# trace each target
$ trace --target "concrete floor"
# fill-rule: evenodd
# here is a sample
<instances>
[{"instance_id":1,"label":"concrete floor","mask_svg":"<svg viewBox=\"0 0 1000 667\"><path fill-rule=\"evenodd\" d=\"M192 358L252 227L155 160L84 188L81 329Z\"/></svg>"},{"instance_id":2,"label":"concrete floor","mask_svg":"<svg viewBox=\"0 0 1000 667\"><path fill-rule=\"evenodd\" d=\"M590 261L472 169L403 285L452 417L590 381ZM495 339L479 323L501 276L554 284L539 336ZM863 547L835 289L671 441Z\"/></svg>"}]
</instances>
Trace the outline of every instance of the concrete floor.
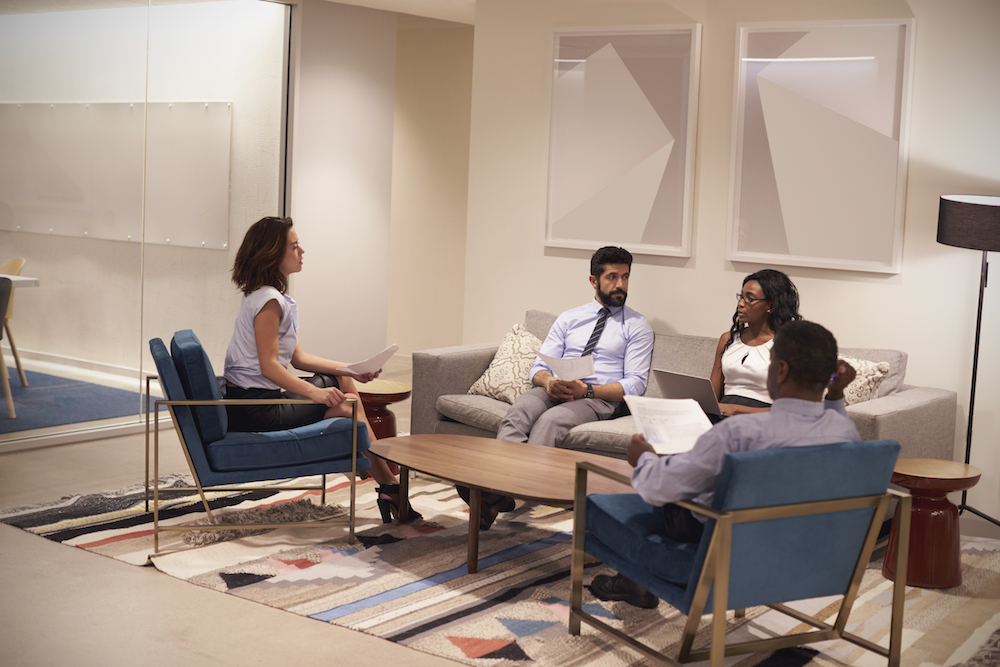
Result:
<instances>
[{"instance_id":1,"label":"concrete floor","mask_svg":"<svg viewBox=\"0 0 1000 667\"><path fill-rule=\"evenodd\" d=\"M458 663L408 649L384 640L185 583L148 567L138 567L55 543L7 525L0 525L0 663L11 666L60 665L173 665L335 664L339 667L405 664L409 667L452 667ZM137 434L66 445L0 454L0 507L6 508L56 500L65 495L117 489L141 482L144 468L143 435ZM161 473L187 471L172 428L161 440ZM394 407L400 431L409 429L409 401ZM384 375L387 379L409 382L408 366Z\"/></svg>"}]
</instances>

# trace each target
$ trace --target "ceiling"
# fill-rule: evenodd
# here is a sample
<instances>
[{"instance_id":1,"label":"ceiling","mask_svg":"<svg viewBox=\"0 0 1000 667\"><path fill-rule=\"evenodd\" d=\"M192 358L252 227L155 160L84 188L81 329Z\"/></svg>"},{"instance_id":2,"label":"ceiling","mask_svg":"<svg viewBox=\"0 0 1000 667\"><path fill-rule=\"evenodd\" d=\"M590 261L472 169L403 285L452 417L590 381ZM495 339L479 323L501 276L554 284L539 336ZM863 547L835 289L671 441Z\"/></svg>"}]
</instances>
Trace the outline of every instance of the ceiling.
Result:
<instances>
[{"instance_id":1,"label":"ceiling","mask_svg":"<svg viewBox=\"0 0 1000 667\"><path fill-rule=\"evenodd\" d=\"M475 0L336 0L341 3L467 24L473 24L475 15ZM147 6L147 0L0 0L0 14L10 14L73 11L100 8ZM206 0L152 0L153 4L171 4L185 2L197 2Z\"/></svg>"},{"instance_id":2,"label":"ceiling","mask_svg":"<svg viewBox=\"0 0 1000 667\"><path fill-rule=\"evenodd\" d=\"M468 24L474 24L476 0L336 0L340 3L367 7L371 8Z\"/></svg>"}]
</instances>

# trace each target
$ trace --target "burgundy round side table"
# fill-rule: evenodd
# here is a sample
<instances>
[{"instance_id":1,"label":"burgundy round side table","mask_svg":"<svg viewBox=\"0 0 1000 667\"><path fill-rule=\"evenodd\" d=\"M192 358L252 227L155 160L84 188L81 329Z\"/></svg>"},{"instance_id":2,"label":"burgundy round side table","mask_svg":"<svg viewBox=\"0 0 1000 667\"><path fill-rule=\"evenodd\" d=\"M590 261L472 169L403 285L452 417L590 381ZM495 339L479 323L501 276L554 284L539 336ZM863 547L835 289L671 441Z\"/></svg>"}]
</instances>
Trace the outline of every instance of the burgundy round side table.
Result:
<instances>
[{"instance_id":1,"label":"burgundy round side table","mask_svg":"<svg viewBox=\"0 0 1000 667\"><path fill-rule=\"evenodd\" d=\"M971 488L979 481L982 471L968 464L935 459L899 458L890 481L907 489L912 496L911 526L906 585L924 588L950 588L961 584L959 513L957 507L947 499L946 494ZM894 580L895 545L899 508L898 504L881 573L890 580Z\"/></svg>"},{"instance_id":2,"label":"burgundy round side table","mask_svg":"<svg viewBox=\"0 0 1000 667\"><path fill-rule=\"evenodd\" d=\"M388 409L389 405L405 400L410 396L411 386L400 382L376 379L368 383L356 385L371 426L377 439L396 437L397 433L395 415Z\"/></svg>"}]
</instances>

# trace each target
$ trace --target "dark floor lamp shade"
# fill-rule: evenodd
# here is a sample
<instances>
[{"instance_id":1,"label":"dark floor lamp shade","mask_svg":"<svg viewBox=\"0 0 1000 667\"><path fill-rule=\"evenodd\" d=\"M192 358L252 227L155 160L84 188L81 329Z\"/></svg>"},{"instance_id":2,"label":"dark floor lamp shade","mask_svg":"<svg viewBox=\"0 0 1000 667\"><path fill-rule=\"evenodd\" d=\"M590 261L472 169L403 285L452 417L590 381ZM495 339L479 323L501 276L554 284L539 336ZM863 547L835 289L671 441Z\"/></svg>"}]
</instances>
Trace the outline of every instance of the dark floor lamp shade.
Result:
<instances>
[{"instance_id":1,"label":"dark floor lamp shade","mask_svg":"<svg viewBox=\"0 0 1000 667\"><path fill-rule=\"evenodd\" d=\"M943 195L940 200L937 241L943 244L982 251L982 261L977 320L976 324L966 445L965 463L970 464L978 362L984 295L988 273L988 251L1000 251L1000 196L972 195ZM963 490L960 511L967 510L999 526L1000 521L966 504L967 492Z\"/></svg>"},{"instance_id":2,"label":"dark floor lamp shade","mask_svg":"<svg viewBox=\"0 0 1000 667\"><path fill-rule=\"evenodd\" d=\"M937 238L938 243L964 248L988 251L1000 251L1000 196L966 195L943 195L940 202Z\"/></svg>"}]
</instances>

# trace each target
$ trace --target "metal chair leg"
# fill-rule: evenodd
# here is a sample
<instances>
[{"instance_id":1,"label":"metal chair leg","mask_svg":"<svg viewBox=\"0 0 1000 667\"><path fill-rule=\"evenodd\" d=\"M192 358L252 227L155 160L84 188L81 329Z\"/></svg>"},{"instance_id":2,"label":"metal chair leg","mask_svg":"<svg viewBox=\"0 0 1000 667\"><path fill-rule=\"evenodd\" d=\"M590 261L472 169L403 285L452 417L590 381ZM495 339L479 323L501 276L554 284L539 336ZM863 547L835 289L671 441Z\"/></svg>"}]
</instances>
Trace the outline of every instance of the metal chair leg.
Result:
<instances>
[{"instance_id":1,"label":"metal chair leg","mask_svg":"<svg viewBox=\"0 0 1000 667\"><path fill-rule=\"evenodd\" d=\"M3 385L4 396L6 401L7 410L9 418L16 418L16 414L13 402L10 388L8 371L2 353L0 353L0 381Z\"/></svg>"},{"instance_id":2,"label":"metal chair leg","mask_svg":"<svg viewBox=\"0 0 1000 667\"><path fill-rule=\"evenodd\" d=\"M27 387L28 383L19 356L8 320L4 322L4 327L15 362L19 377L22 387Z\"/></svg>"}]
</instances>

